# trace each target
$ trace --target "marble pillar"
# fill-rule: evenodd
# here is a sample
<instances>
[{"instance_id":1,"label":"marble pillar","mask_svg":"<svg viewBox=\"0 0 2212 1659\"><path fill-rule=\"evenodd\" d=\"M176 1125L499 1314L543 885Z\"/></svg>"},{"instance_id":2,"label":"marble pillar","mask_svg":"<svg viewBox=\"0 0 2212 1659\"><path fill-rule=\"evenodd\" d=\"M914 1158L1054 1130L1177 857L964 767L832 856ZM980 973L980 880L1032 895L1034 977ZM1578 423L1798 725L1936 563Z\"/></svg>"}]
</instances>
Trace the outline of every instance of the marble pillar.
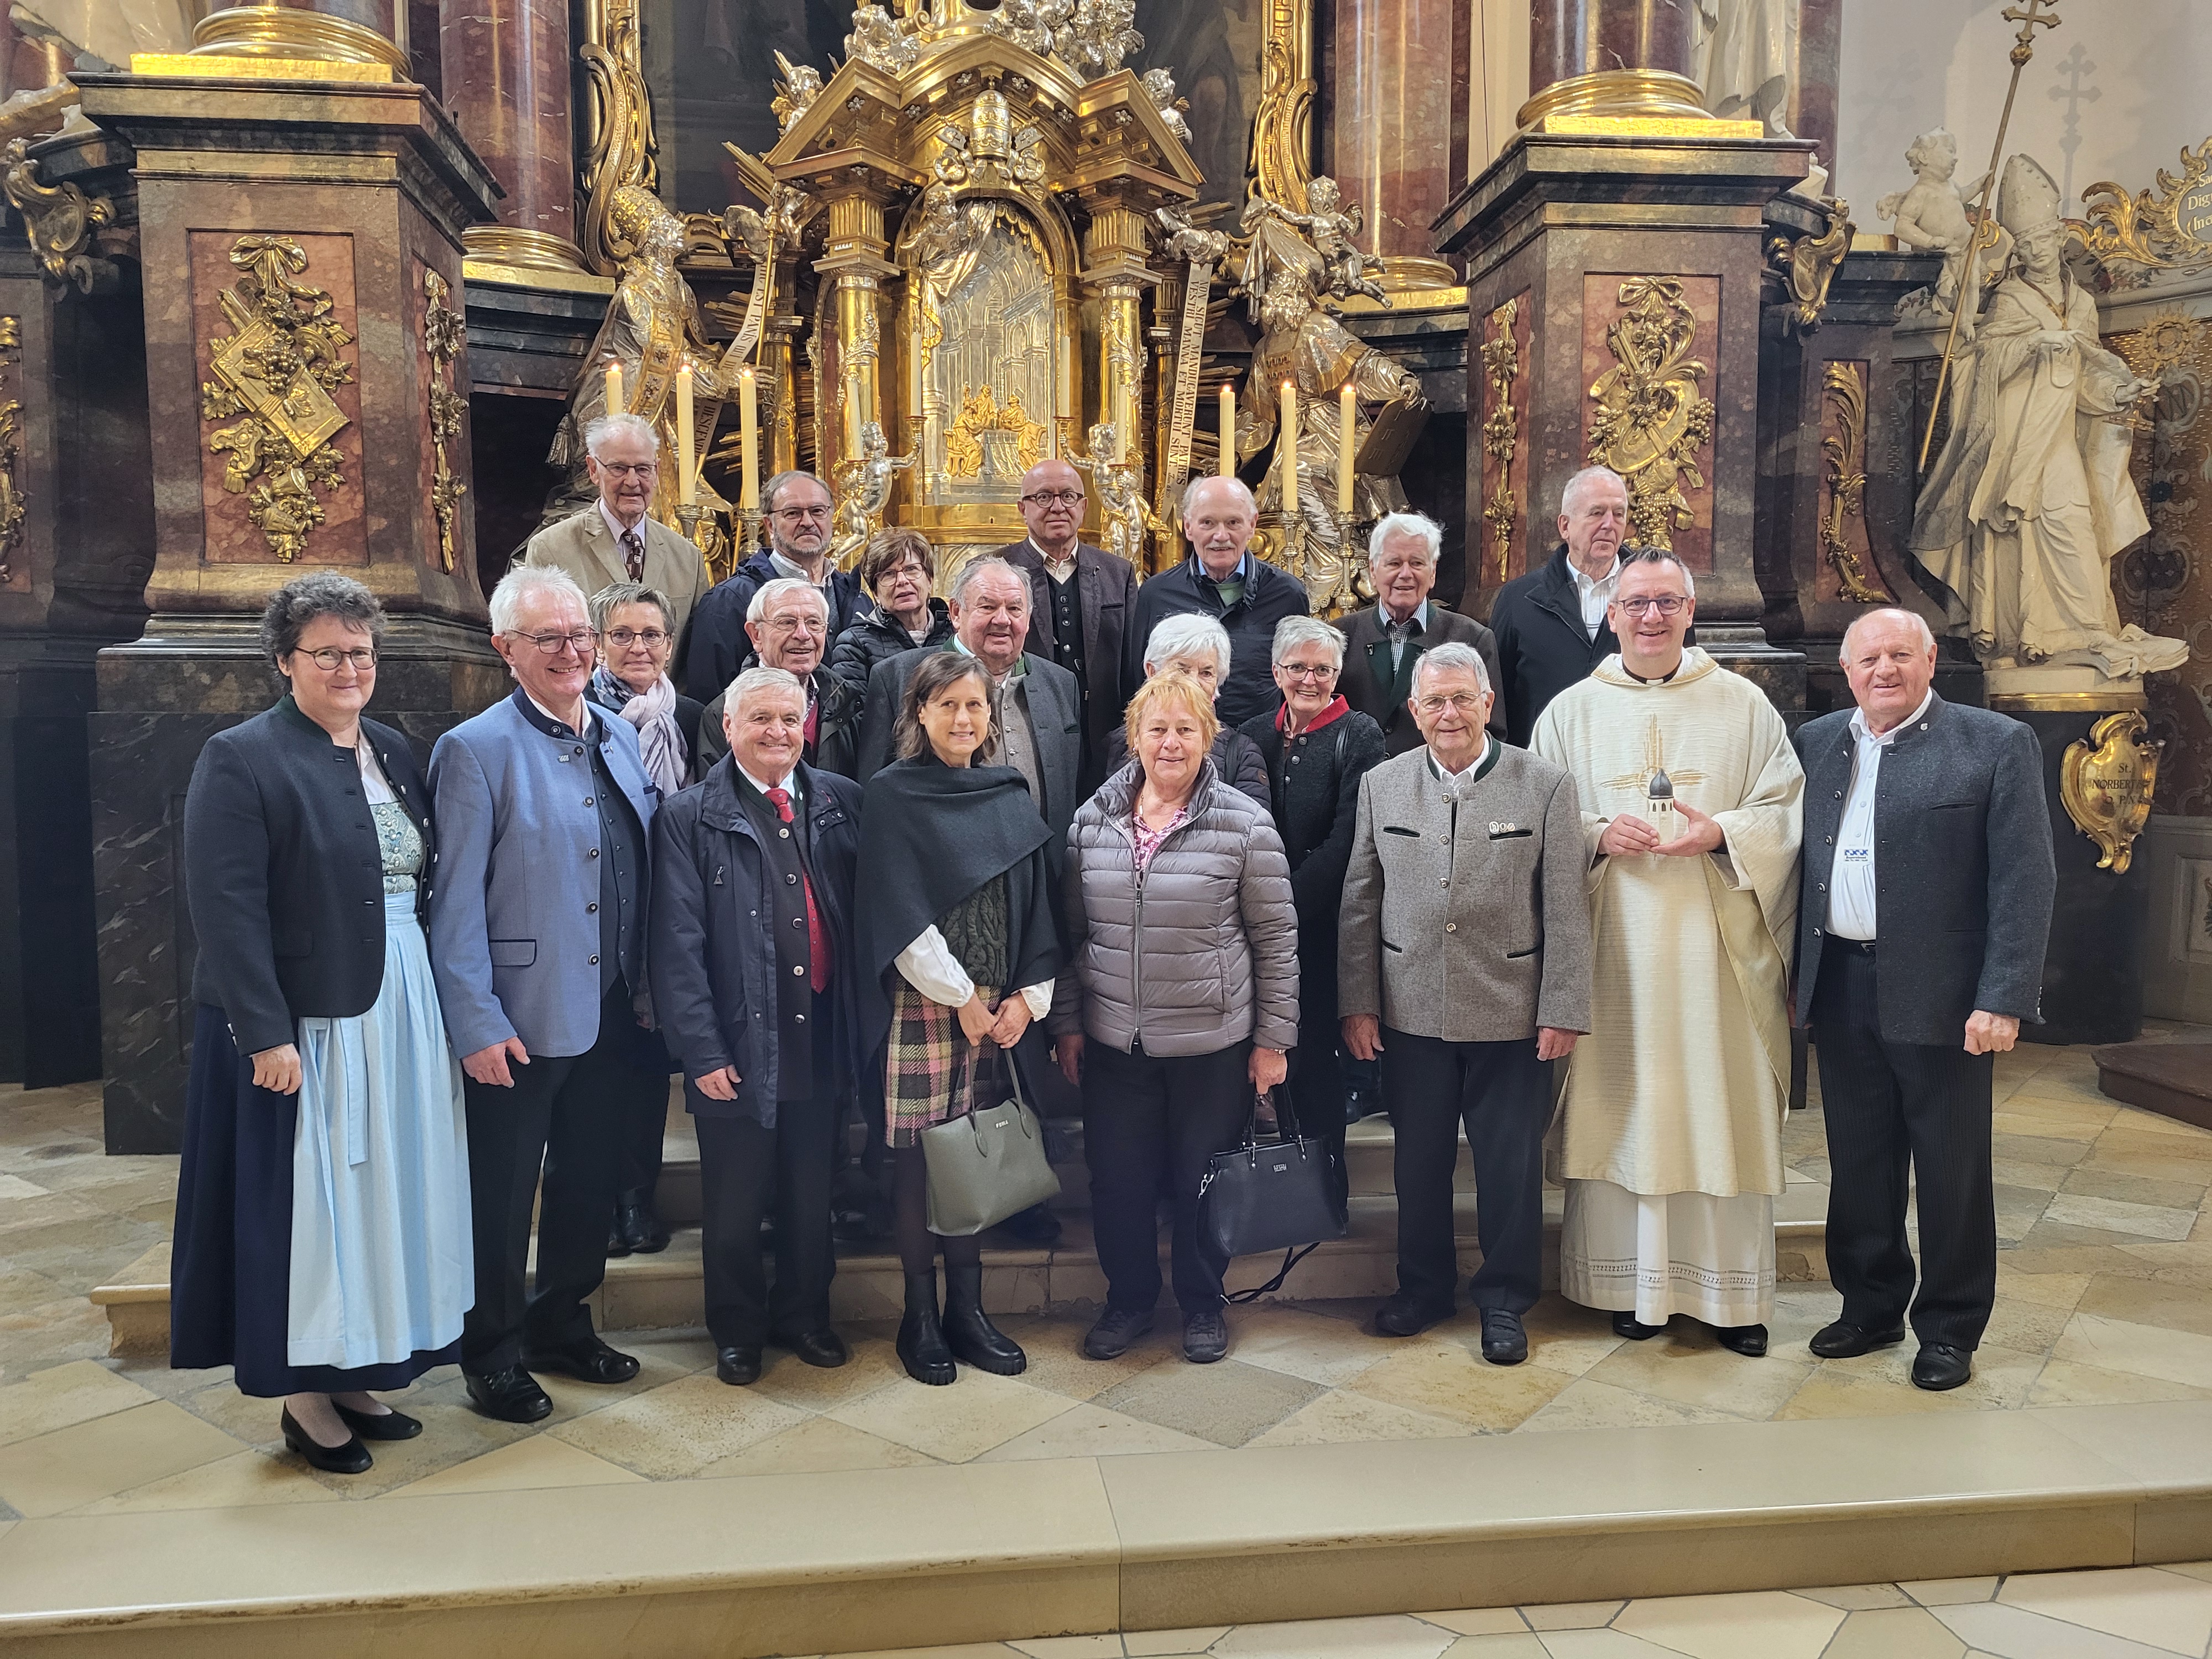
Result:
<instances>
[{"instance_id":1,"label":"marble pillar","mask_svg":"<svg viewBox=\"0 0 2212 1659\"><path fill-rule=\"evenodd\" d=\"M1530 15L1530 93L1533 99L1554 84L1591 75L1627 70L1689 75L1692 60L1691 5L1685 0L1533 0Z\"/></svg>"},{"instance_id":2,"label":"marble pillar","mask_svg":"<svg viewBox=\"0 0 2212 1659\"><path fill-rule=\"evenodd\" d=\"M1322 171L1334 177L1346 200L1359 204L1364 218L1358 246L1383 262L1382 287L1395 290L1449 287L1458 276L1450 263L1436 258L1430 227L1448 197L1452 157L1455 77L1465 78L1466 63L1455 55L1455 22L1468 9L1462 0L1338 0L1326 20L1324 60L1328 66Z\"/></svg>"},{"instance_id":3,"label":"marble pillar","mask_svg":"<svg viewBox=\"0 0 2212 1659\"><path fill-rule=\"evenodd\" d=\"M400 0L259 0L272 9L301 11L338 19L369 29L388 40L397 41L396 13Z\"/></svg>"},{"instance_id":4,"label":"marble pillar","mask_svg":"<svg viewBox=\"0 0 2212 1659\"><path fill-rule=\"evenodd\" d=\"M467 496L455 511L451 485L471 477L466 354L440 355L462 321L462 226L489 217L496 187L446 113L420 85L382 78L331 79L303 96L297 82L241 76L218 58L208 72L79 76L85 116L133 152L141 246L154 550L145 634L100 653L91 773L108 1147L147 1152L176 1146L189 1054L194 946L181 867L181 804L198 750L210 735L269 706L279 690L258 643L258 613L275 588L309 569L335 568L376 591L389 616L372 714L406 731L419 746L501 696L506 676L487 639ZM299 295L290 310L327 331L298 350L335 367L278 400L258 391L238 332L270 281ZM306 442L309 465L256 471L256 457L291 453ZM234 433L257 422L275 430L241 447Z\"/></svg>"},{"instance_id":5,"label":"marble pillar","mask_svg":"<svg viewBox=\"0 0 2212 1659\"><path fill-rule=\"evenodd\" d=\"M520 268L579 271L585 267L574 239L575 162L572 147L569 9L566 0L442 0L440 9L444 100L468 141L504 189L496 225L471 227L463 237L471 257Z\"/></svg>"}]
</instances>

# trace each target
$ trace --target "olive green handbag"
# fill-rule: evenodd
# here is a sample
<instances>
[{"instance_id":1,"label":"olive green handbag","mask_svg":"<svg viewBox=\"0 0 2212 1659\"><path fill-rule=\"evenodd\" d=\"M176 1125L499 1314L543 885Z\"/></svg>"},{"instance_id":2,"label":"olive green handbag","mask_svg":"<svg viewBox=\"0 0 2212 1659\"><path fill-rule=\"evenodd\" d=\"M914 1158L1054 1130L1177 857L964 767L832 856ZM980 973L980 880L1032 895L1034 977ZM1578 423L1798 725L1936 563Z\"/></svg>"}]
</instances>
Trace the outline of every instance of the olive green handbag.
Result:
<instances>
[{"instance_id":1,"label":"olive green handbag","mask_svg":"<svg viewBox=\"0 0 2212 1659\"><path fill-rule=\"evenodd\" d=\"M921 1132L927 1170L927 1225L931 1233L960 1237L978 1233L1060 1193L1060 1184L1047 1159L1042 1125L1024 1101L1018 1068L1011 1052L1004 1059L1014 1093L1003 1103L979 1109L975 1105L975 1066L971 1057L966 1076L969 1110Z\"/></svg>"}]
</instances>

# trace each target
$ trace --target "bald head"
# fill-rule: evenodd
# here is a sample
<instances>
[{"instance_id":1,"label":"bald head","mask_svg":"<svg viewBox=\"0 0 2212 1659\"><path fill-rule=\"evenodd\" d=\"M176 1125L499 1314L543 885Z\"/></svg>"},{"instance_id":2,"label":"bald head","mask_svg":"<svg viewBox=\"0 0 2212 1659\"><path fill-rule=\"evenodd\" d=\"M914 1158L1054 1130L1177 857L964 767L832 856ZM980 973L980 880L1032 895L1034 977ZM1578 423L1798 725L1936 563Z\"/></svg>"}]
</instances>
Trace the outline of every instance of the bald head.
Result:
<instances>
[{"instance_id":1,"label":"bald head","mask_svg":"<svg viewBox=\"0 0 2212 1659\"><path fill-rule=\"evenodd\" d=\"M1925 650L1933 653L1937 644L1929 625L1917 614L1899 608L1885 607L1864 613L1851 623L1843 636L1839 653L1839 661L1848 665L1853 653L1854 640L1876 632L1886 633L1901 628Z\"/></svg>"},{"instance_id":2,"label":"bald head","mask_svg":"<svg viewBox=\"0 0 2212 1659\"><path fill-rule=\"evenodd\" d=\"M1079 471L1067 460L1054 458L1042 460L1023 475L1019 507L1033 542L1049 558L1057 561L1073 557L1086 505L1084 483Z\"/></svg>"},{"instance_id":3,"label":"bald head","mask_svg":"<svg viewBox=\"0 0 2212 1659\"><path fill-rule=\"evenodd\" d=\"M1935 669L1936 646L1931 629L1919 616L1901 609L1882 608L1857 617L1844 634L1839 655L1848 684L1868 726L1877 733L1888 731L1911 717L1929 695Z\"/></svg>"}]
</instances>

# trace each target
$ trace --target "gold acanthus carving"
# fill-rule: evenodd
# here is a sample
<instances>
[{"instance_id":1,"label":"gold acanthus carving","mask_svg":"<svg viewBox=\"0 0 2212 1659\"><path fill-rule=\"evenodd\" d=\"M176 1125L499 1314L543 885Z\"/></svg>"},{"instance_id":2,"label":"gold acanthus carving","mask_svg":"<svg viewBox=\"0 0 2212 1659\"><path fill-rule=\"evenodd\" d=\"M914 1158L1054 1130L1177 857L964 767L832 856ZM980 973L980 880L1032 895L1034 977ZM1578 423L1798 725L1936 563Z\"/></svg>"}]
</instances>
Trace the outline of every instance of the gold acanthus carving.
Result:
<instances>
[{"instance_id":1,"label":"gold acanthus carving","mask_svg":"<svg viewBox=\"0 0 2212 1659\"><path fill-rule=\"evenodd\" d=\"M1835 430L1820 440L1826 464L1826 502L1819 524L1820 542L1839 580L1844 599L1853 603L1889 605L1895 599L1878 581L1870 580L1848 536L1848 521L1861 515L1866 475L1864 471L1867 395L1862 367L1854 362L1828 362L1823 371L1824 403L1835 415Z\"/></svg>"},{"instance_id":2,"label":"gold acanthus carving","mask_svg":"<svg viewBox=\"0 0 2212 1659\"><path fill-rule=\"evenodd\" d=\"M88 294L97 280L97 264L88 252L97 231L114 222L115 206L108 197L88 194L73 182L48 185L41 177L38 162L27 155L28 140L20 137L9 141L0 153L0 190L24 218L27 237L48 277L56 283L70 282Z\"/></svg>"},{"instance_id":3,"label":"gold acanthus carving","mask_svg":"<svg viewBox=\"0 0 2212 1659\"><path fill-rule=\"evenodd\" d=\"M24 536L27 498L21 483L21 345L20 318L0 315L0 586L10 581Z\"/></svg>"},{"instance_id":4,"label":"gold acanthus carving","mask_svg":"<svg viewBox=\"0 0 2212 1659\"><path fill-rule=\"evenodd\" d=\"M947 471L956 477L979 477L985 464L987 435L996 432L1012 435L1020 471L1025 472L1041 459L1048 429L1025 410L1018 392L1011 394L1004 404L998 403L994 389L988 384L979 390L963 388L959 410L946 428L945 452Z\"/></svg>"},{"instance_id":5,"label":"gold acanthus carving","mask_svg":"<svg viewBox=\"0 0 2212 1659\"><path fill-rule=\"evenodd\" d=\"M1698 456L1713 437L1715 405L1698 391L1709 366L1690 356L1697 325L1680 278L1644 275L1623 281L1617 294L1622 313L1607 329L1606 342L1617 363L1590 386L1589 395L1595 404L1586 458L1617 472L1629 483L1631 520L1638 543L1672 550L1674 532L1690 527L1696 520L1686 492L1705 487Z\"/></svg>"},{"instance_id":6,"label":"gold acanthus carving","mask_svg":"<svg viewBox=\"0 0 2212 1659\"><path fill-rule=\"evenodd\" d=\"M2109 714L2094 723L2087 739L2071 742L2061 759L2060 791L2062 803L2079 831L2097 843L2101 853L2097 867L2124 875L2131 863L2133 842L2148 821L2155 785L2160 744L2148 738L2148 723L2142 711L2128 709Z\"/></svg>"},{"instance_id":7,"label":"gold acanthus carving","mask_svg":"<svg viewBox=\"0 0 2212 1659\"><path fill-rule=\"evenodd\" d=\"M451 467L447 445L459 435L466 407L465 398L453 388L453 367L465 343L464 315L446 304L451 286L437 270L426 268L423 281L426 296L423 347L431 366L427 416L434 453L431 501L439 526L441 568L449 574L456 570L455 520L459 504L467 488Z\"/></svg>"},{"instance_id":8,"label":"gold acanthus carving","mask_svg":"<svg viewBox=\"0 0 2212 1659\"><path fill-rule=\"evenodd\" d=\"M592 270L614 276L638 249L612 212L617 192L633 185L657 193L657 143L648 89L642 71L638 0L592 0L595 37L579 51L589 80L592 106L587 112L588 155L579 180L584 204L580 232L584 254Z\"/></svg>"},{"instance_id":9,"label":"gold acanthus carving","mask_svg":"<svg viewBox=\"0 0 2212 1659\"><path fill-rule=\"evenodd\" d=\"M1839 198L1829 205L1829 228L1820 236L1775 237L1770 244L1770 258L1782 274L1796 307L1796 320L1801 331L1816 328L1825 310L1831 284L1850 246L1856 228L1850 219L1848 203Z\"/></svg>"},{"instance_id":10,"label":"gold acanthus carving","mask_svg":"<svg viewBox=\"0 0 2212 1659\"><path fill-rule=\"evenodd\" d=\"M275 560L289 564L301 556L313 531L325 520L319 497L343 487L340 457L331 441L351 422L330 393L354 379L354 368L340 354L356 337L333 316L334 300L329 292L292 279L307 272L308 258L298 241L281 235L252 234L237 239L228 258L242 276L218 300L234 333L210 343L215 380L201 383L203 420L233 422L208 435L209 451L228 456L222 483L228 492L247 495L249 520L264 533Z\"/></svg>"},{"instance_id":11,"label":"gold acanthus carving","mask_svg":"<svg viewBox=\"0 0 2212 1659\"><path fill-rule=\"evenodd\" d=\"M2153 269L2197 270L2212 269L2212 136L2195 148L2180 150L2181 174L2159 170L2156 192L2148 189L2131 196L2117 182L2099 182L2082 193L2087 219L2066 221L2067 228L2093 257L2107 263L2123 262Z\"/></svg>"},{"instance_id":12,"label":"gold acanthus carving","mask_svg":"<svg viewBox=\"0 0 2212 1659\"><path fill-rule=\"evenodd\" d=\"M1490 313L1485 325L1488 333L1481 347L1481 360L1492 404L1482 425L1483 450L1497 465L1497 484L1484 506L1483 515L1497 562L1496 580L1502 585L1507 579L1518 501L1511 485L1511 466L1518 451L1521 416L1511 400L1520 367L1516 333L1519 302L1516 296Z\"/></svg>"},{"instance_id":13,"label":"gold acanthus carving","mask_svg":"<svg viewBox=\"0 0 2212 1659\"><path fill-rule=\"evenodd\" d=\"M1266 0L1260 94L1253 126L1252 165L1258 194L1298 213L1309 210L1306 185L1312 176L1312 119L1317 87L1312 75L1313 28L1311 0Z\"/></svg>"}]
</instances>

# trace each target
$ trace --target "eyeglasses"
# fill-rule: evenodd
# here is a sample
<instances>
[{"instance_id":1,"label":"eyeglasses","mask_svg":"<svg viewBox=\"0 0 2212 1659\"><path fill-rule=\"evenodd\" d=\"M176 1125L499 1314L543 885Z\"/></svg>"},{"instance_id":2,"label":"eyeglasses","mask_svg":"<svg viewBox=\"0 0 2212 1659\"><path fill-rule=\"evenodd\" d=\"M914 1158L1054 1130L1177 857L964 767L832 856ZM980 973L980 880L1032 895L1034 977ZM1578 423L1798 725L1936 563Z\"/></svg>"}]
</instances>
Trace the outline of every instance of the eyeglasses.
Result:
<instances>
[{"instance_id":1,"label":"eyeglasses","mask_svg":"<svg viewBox=\"0 0 2212 1659\"><path fill-rule=\"evenodd\" d=\"M810 507L777 509L770 515L784 521L799 522L811 520L829 521L833 515L834 508L827 504Z\"/></svg>"},{"instance_id":2,"label":"eyeglasses","mask_svg":"<svg viewBox=\"0 0 2212 1659\"><path fill-rule=\"evenodd\" d=\"M827 625L824 621L811 616L783 616L765 619L763 625L769 634L782 635L803 632L811 635L826 634Z\"/></svg>"},{"instance_id":3,"label":"eyeglasses","mask_svg":"<svg viewBox=\"0 0 2212 1659\"><path fill-rule=\"evenodd\" d=\"M343 662L349 665L357 671L366 671L374 667L378 658L374 649L364 647L348 649L325 648L295 653L307 655L319 668L326 672L335 672Z\"/></svg>"},{"instance_id":4,"label":"eyeglasses","mask_svg":"<svg viewBox=\"0 0 2212 1659\"><path fill-rule=\"evenodd\" d=\"M597 631L587 628L559 633L532 634L517 633L509 637L527 641L542 654L550 655L556 654L566 646L580 654L592 652L599 637Z\"/></svg>"},{"instance_id":5,"label":"eyeglasses","mask_svg":"<svg viewBox=\"0 0 2212 1659\"><path fill-rule=\"evenodd\" d=\"M655 651L666 643L671 636L666 631L655 629L635 630L623 627L606 630L604 637L608 644L618 648L627 647L633 643L638 643Z\"/></svg>"},{"instance_id":6,"label":"eyeglasses","mask_svg":"<svg viewBox=\"0 0 2212 1659\"><path fill-rule=\"evenodd\" d=\"M631 476L642 477L653 476L657 471L657 459L635 464L614 463L600 460L597 464L600 471L618 477Z\"/></svg>"},{"instance_id":7,"label":"eyeglasses","mask_svg":"<svg viewBox=\"0 0 2212 1659\"><path fill-rule=\"evenodd\" d=\"M1432 716L1439 715L1449 708L1471 716L1480 710L1482 700L1477 694L1462 693L1447 696L1431 695L1417 698L1414 704L1421 713Z\"/></svg>"},{"instance_id":8,"label":"eyeglasses","mask_svg":"<svg viewBox=\"0 0 2212 1659\"><path fill-rule=\"evenodd\" d=\"M1626 615L1631 617L1639 617L1648 613L1655 612L1662 617L1670 617L1677 614L1686 602L1683 595L1662 595L1658 597L1618 599L1613 601Z\"/></svg>"},{"instance_id":9,"label":"eyeglasses","mask_svg":"<svg viewBox=\"0 0 2212 1659\"><path fill-rule=\"evenodd\" d=\"M1277 664L1278 672L1292 679L1328 679L1335 677L1340 671L1335 665L1291 663Z\"/></svg>"},{"instance_id":10,"label":"eyeglasses","mask_svg":"<svg viewBox=\"0 0 2212 1659\"><path fill-rule=\"evenodd\" d=\"M1028 505L1075 507L1081 504L1085 499L1084 492L1075 489L1041 490L1020 497L1022 504Z\"/></svg>"}]
</instances>

